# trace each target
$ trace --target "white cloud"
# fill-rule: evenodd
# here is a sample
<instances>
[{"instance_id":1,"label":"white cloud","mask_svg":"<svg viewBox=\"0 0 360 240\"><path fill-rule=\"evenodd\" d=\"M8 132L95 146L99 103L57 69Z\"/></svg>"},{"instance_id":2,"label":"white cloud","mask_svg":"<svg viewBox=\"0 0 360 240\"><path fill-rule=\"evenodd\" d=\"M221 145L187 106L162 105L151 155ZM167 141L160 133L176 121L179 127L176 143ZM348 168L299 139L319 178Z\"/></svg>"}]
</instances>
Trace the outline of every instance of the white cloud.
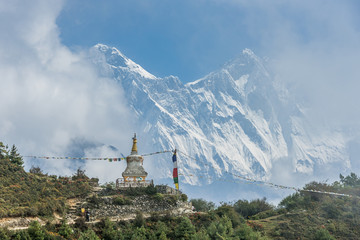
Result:
<instances>
[{"instance_id":1,"label":"white cloud","mask_svg":"<svg viewBox=\"0 0 360 240\"><path fill-rule=\"evenodd\" d=\"M133 131L130 122L130 111L128 111L121 87L110 79L99 77L87 60L86 53L74 53L61 43L57 26L55 21L62 7L62 1L37 0L39 1L0 1L0 137L0 141L10 144L16 144L23 155L63 155L73 139L79 137L90 141L112 145L120 148L124 145L128 146ZM44 160L44 167L59 174L70 174L69 168L74 164L64 161L51 162Z\"/></svg>"},{"instance_id":2,"label":"white cloud","mask_svg":"<svg viewBox=\"0 0 360 240\"><path fill-rule=\"evenodd\" d=\"M270 4L263 1L254 1L250 3L242 1L233 1L239 6L246 7L248 11L245 17L249 33L261 40L263 53L267 54L274 60L273 65L274 71L280 79L287 83L291 88L291 92L312 110L308 113L320 124L326 123L333 127L359 125L357 120L360 116L360 106L356 103L360 101L360 96L357 91L360 87L360 69L357 65L360 60L360 29L358 12L356 10L360 5L354 1L287 1L277 0Z\"/></svg>"}]
</instances>

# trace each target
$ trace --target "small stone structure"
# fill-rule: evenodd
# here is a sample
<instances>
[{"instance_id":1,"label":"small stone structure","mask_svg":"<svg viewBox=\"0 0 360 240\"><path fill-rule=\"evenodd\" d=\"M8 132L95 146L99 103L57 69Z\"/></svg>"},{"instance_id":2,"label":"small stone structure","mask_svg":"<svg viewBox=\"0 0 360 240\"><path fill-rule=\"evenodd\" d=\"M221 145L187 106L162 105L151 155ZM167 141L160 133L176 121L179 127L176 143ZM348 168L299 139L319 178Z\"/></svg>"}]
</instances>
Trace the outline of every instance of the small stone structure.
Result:
<instances>
[{"instance_id":1,"label":"small stone structure","mask_svg":"<svg viewBox=\"0 0 360 240\"><path fill-rule=\"evenodd\" d=\"M149 174L144 170L143 165L143 156L139 155L138 156L137 144L136 133L135 135L134 133L132 150L130 155L126 157L127 166L125 170L122 174L123 178L122 179L120 178L116 180L116 185L118 188L137 187L144 187L149 186L151 182L150 181L146 181L146 176Z\"/></svg>"}]
</instances>

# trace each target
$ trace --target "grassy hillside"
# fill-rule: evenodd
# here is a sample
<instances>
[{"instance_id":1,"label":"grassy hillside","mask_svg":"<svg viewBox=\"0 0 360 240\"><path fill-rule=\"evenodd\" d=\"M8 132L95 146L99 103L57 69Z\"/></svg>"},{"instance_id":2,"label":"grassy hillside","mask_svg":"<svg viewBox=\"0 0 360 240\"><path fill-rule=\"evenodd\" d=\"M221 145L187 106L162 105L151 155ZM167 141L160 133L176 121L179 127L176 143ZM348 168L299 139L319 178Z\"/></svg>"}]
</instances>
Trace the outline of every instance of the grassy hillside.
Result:
<instances>
[{"instance_id":1,"label":"grassy hillside","mask_svg":"<svg viewBox=\"0 0 360 240\"><path fill-rule=\"evenodd\" d=\"M100 223L89 225L81 218L73 225L67 225L65 221L60 224L47 224L43 227L37 222L32 222L28 230L14 231L0 228L0 239L115 239L232 239L236 240L251 239L360 239L360 178L352 172L348 177L340 175L340 179L332 184L313 182L306 185L302 191L293 194L283 199L277 207L266 202L266 198L249 201L241 200L216 207L214 203L201 199L190 200L198 211L186 216L174 217L165 212L163 214L155 213L146 220L140 211L134 220L125 222L112 222L108 219L103 219ZM40 169L34 169L29 173L25 172L22 166L22 160L15 150L6 152L0 145L0 218L7 217L30 216L52 216L54 212L64 213L66 199L74 197L87 195L91 189L92 182L97 179L90 180L80 169L73 177L48 176L41 173ZM132 197L142 194L148 194L155 198L163 199L164 197L156 192L155 188L133 189L120 193L109 185L105 188L106 196L110 196L116 204L121 205L132 201ZM307 190L348 194L353 197L332 195L321 193L311 192ZM93 204L99 204L99 198L94 195L89 201ZM164 200L175 201L174 196L170 196Z\"/></svg>"},{"instance_id":2,"label":"grassy hillside","mask_svg":"<svg viewBox=\"0 0 360 240\"><path fill-rule=\"evenodd\" d=\"M274 239L359 239L360 233L360 179L353 173L346 177L340 176L340 181L330 184L313 182L306 185L303 190L314 190L350 194L354 197L347 197L330 195L303 191L284 198L279 205L278 209L266 212L262 212L250 217L253 224L258 226L258 230L262 232L267 236Z\"/></svg>"},{"instance_id":3,"label":"grassy hillside","mask_svg":"<svg viewBox=\"0 0 360 240\"><path fill-rule=\"evenodd\" d=\"M8 158L0 159L0 217L36 216L49 216L56 212L63 213L65 209L65 199L77 196L85 195L91 190L90 181L86 176L81 176L75 175L70 178L66 177L48 176L40 173L28 173L24 171L23 167L13 163Z\"/></svg>"}]
</instances>

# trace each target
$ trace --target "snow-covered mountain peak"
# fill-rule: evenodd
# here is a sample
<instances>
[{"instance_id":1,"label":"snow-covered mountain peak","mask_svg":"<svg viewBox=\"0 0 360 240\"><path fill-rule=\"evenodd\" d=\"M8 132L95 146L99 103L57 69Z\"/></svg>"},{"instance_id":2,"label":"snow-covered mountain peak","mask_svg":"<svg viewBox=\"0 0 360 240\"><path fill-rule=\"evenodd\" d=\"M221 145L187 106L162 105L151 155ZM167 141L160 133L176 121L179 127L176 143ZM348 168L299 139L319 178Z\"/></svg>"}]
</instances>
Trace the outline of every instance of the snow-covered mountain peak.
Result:
<instances>
[{"instance_id":1,"label":"snow-covered mountain peak","mask_svg":"<svg viewBox=\"0 0 360 240\"><path fill-rule=\"evenodd\" d=\"M138 133L145 139L144 148L150 151L177 148L194 158L183 157L179 160L181 172L187 183L198 184L212 181L207 179L201 180L195 176L205 175L212 178L221 177L228 177L224 170L244 176L261 179L269 179L274 163L280 159L287 159L291 162L294 171L310 173L315 168L330 162L335 162L347 167L349 160L346 154L345 138L336 136L332 132L320 133L313 135L305 114L298 109L297 103L280 95L271 73L267 70L266 63L249 49L245 49L240 56L228 62L220 69L211 73L200 79L184 85L177 77L171 76L163 78L157 78L132 61L115 48L99 44L94 47L96 53L94 62L101 68L111 72L111 76L123 87L129 105L134 111L134 115L138 117L139 125ZM171 176L172 163L167 159L159 157L150 164L158 178Z\"/></svg>"},{"instance_id":2,"label":"snow-covered mountain peak","mask_svg":"<svg viewBox=\"0 0 360 240\"><path fill-rule=\"evenodd\" d=\"M247 55L251 57L257 57L251 49L246 48L241 52L245 55Z\"/></svg>"},{"instance_id":3,"label":"snow-covered mountain peak","mask_svg":"<svg viewBox=\"0 0 360 240\"><path fill-rule=\"evenodd\" d=\"M116 48L114 47L110 47L106 45L98 43L92 49L96 50L104 56L107 63L113 68L118 68L132 72L140 75L141 77L151 79L156 79L156 77L144 69L138 64L133 61L127 57L120 51Z\"/></svg>"}]
</instances>

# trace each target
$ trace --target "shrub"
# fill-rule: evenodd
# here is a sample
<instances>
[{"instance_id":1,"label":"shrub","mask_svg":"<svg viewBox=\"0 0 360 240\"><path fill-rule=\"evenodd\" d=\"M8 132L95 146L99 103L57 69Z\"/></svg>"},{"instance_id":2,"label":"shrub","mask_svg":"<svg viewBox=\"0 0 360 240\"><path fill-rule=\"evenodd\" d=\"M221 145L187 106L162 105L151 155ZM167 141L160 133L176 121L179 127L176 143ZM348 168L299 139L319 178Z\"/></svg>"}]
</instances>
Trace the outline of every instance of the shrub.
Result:
<instances>
[{"instance_id":1,"label":"shrub","mask_svg":"<svg viewBox=\"0 0 360 240\"><path fill-rule=\"evenodd\" d=\"M178 197L175 195L167 195L166 199L167 203L168 203L172 205L176 205L176 202Z\"/></svg>"},{"instance_id":2,"label":"shrub","mask_svg":"<svg viewBox=\"0 0 360 240\"><path fill-rule=\"evenodd\" d=\"M237 212L245 218L249 218L249 217L261 212L269 210L272 210L274 207L268 203L266 202L266 198L262 198L264 199L259 199L253 200L250 202L246 200L239 200L233 205L236 212Z\"/></svg>"},{"instance_id":3,"label":"shrub","mask_svg":"<svg viewBox=\"0 0 360 240\"><path fill-rule=\"evenodd\" d=\"M75 228L77 228L81 231L83 232L88 229L88 226L87 226L84 218L82 216L81 218L77 218L75 221L75 225L74 223Z\"/></svg>"},{"instance_id":4,"label":"shrub","mask_svg":"<svg viewBox=\"0 0 360 240\"><path fill-rule=\"evenodd\" d=\"M10 232L6 229L2 228L0 228L0 239L5 240L10 240L9 233Z\"/></svg>"},{"instance_id":5,"label":"shrub","mask_svg":"<svg viewBox=\"0 0 360 240\"><path fill-rule=\"evenodd\" d=\"M253 221L247 221L246 224L256 231L260 231L264 229L263 228L262 224L257 223Z\"/></svg>"},{"instance_id":6,"label":"shrub","mask_svg":"<svg viewBox=\"0 0 360 240\"><path fill-rule=\"evenodd\" d=\"M12 239L17 240L31 240L31 238L27 231L17 231L12 237ZM4 239L2 238L0 238L0 239Z\"/></svg>"},{"instance_id":7,"label":"shrub","mask_svg":"<svg viewBox=\"0 0 360 240\"><path fill-rule=\"evenodd\" d=\"M302 207L302 202L303 198L302 197L299 193L295 193L283 199L279 204L280 207L284 207L286 210L290 211L294 209L299 208L301 205Z\"/></svg>"},{"instance_id":8,"label":"shrub","mask_svg":"<svg viewBox=\"0 0 360 240\"><path fill-rule=\"evenodd\" d=\"M58 232L60 235L67 239L70 239L71 234L72 236L73 230L67 223L66 220L63 220L61 223L61 225Z\"/></svg>"},{"instance_id":9,"label":"shrub","mask_svg":"<svg viewBox=\"0 0 360 240\"><path fill-rule=\"evenodd\" d=\"M145 193L148 195L155 195L157 192L157 190L153 184L151 184L145 188Z\"/></svg>"},{"instance_id":10,"label":"shrub","mask_svg":"<svg viewBox=\"0 0 360 240\"><path fill-rule=\"evenodd\" d=\"M98 206L101 202L101 198L100 198L96 195L91 196L88 200L88 204L89 203L93 205Z\"/></svg>"},{"instance_id":11,"label":"shrub","mask_svg":"<svg viewBox=\"0 0 360 240\"><path fill-rule=\"evenodd\" d=\"M324 228L319 230L315 233L313 240L314 239L315 240L335 240L335 238Z\"/></svg>"},{"instance_id":12,"label":"shrub","mask_svg":"<svg viewBox=\"0 0 360 240\"><path fill-rule=\"evenodd\" d=\"M78 168L76 173L72 176L72 180L88 180L89 178L87 175L86 177L85 170L80 169L82 168Z\"/></svg>"},{"instance_id":13,"label":"shrub","mask_svg":"<svg viewBox=\"0 0 360 240\"><path fill-rule=\"evenodd\" d=\"M156 193L154 196L155 199L159 201L163 200L164 199L164 195L160 193Z\"/></svg>"},{"instance_id":14,"label":"shrub","mask_svg":"<svg viewBox=\"0 0 360 240\"><path fill-rule=\"evenodd\" d=\"M140 228L141 227L144 225L145 221L144 217L142 212L138 211L136 212L136 216L134 220L134 224L135 226Z\"/></svg>"},{"instance_id":15,"label":"shrub","mask_svg":"<svg viewBox=\"0 0 360 240\"><path fill-rule=\"evenodd\" d=\"M240 239L262 239L260 233L256 232L249 226L245 224L242 224L242 225L235 229L234 234L235 232L235 236L236 236ZM278 233L278 235L281 235L281 233Z\"/></svg>"},{"instance_id":16,"label":"shrub","mask_svg":"<svg viewBox=\"0 0 360 240\"><path fill-rule=\"evenodd\" d=\"M31 239L38 240L44 240L45 236L45 234L39 222L35 221L32 221L29 226L28 230L27 230Z\"/></svg>"},{"instance_id":17,"label":"shrub","mask_svg":"<svg viewBox=\"0 0 360 240\"><path fill-rule=\"evenodd\" d=\"M182 200L180 201L186 202L188 200L188 196L185 194L181 194L180 199Z\"/></svg>"},{"instance_id":18,"label":"shrub","mask_svg":"<svg viewBox=\"0 0 360 240\"><path fill-rule=\"evenodd\" d=\"M125 197L119 196L117 196L113 198L113 204L118 205L130 205L132 203L131 200Z\"/></svg>"},{"instance_id":19,"label":"shrub","mask_svg":"<svg viewBox=\"0 0 360 240\"><path fill-rule=\"evenodd\" d=\"M180 221L177 225L174 231L176 240L177 239L191 239L193 238L196 231L194 225L192 225L191 221L186 217L182 217L181 216Z\"/></svg>"},{"instance_id":20,"label":"shrub","mask_svg":"<svg viewBox=\"0 0 360 240\"><path fill-rule=\"evenodd\" d=\"M234 233L231 220L225 215L224 215L217 221L212 222L208 228L208 233L212 239L228 239L232 237Z\"/></svg>"},{"instance_id":21,"label":"shrub","mask_svg":"<svg viewBox=\"0 0 360 240\"><path fill-rule=\"evenodd\" d=\"M336 207L336 204L332 202L325 202L324 204L323 202L322 210L326 213L326 217L332 219L336 219L340 217L341 213L341 211L337 205Z\"/></svg>"},{"instance_id":22,"label":"shrub","mask_svg":"<svg viewBox=\"0 0 360 240\"><path fill-rule=\"evenodd\" d=\"M100 239L92 229L90 229L85 232L80 234L80 236L78 240L100 240Z\"/></svg>"},{"instance_id":23,"label":"shrub","mask_svg":"<svg viewBox=\"0 0 360 240\"><path fill-rule=\"evenodd\" d=\"M194 207L196 211L202 212L206 212L212 210L214 210L215 206L215 204L214 203L210 201L206 201L206 200L199 198L201 199L191 199L190 201Z\"/></svg>"},{"instance_id":24,"label":"shrub","mask_svg":"<svg viewBox=\"0 0 360 240\"><path fill-rule=\"evenodd\" d=\"M153 222L155 222L159 221L161 217L160 216L159 212L152 212L151 211L149 220Z\"/></svg>"},{"instance_id":25,"label":"shrub","mask_svg":"<svg viewBox=\"0 0 360 240\"><path fill-rule=\"evenodd\" d=\"M117 240L120 238L116 235L118 235L118 233L116 230L115 226L113 222L111 222L109 218L104 218L106 219L102 219L101 223L100 223L102 231L101 236L102 234L102 239L107 240Z\"/></svg>"},{"instance_id":26,"label":"shrub","mask_svg":"<svg viewBox=\"0 0 360 240\"><path fill-rule=\"evenodd\" d=\"M223 204L222 206L218 207L215 212L218 216L222 217L225 215L229 217L234 227L235 227L239 226L243 221L244 223L244 219L235 211L233 207L227 204Z\"/></svg>"},{"instance_id":27,"label":"shrub","mask_svg":"<svg viewBox=\"0 0 360 240\"><path fill-rule=\"evenodd\" d=\"M30 173L34 174L43 175L43 173L40 167L38 166L32 166L29 171Z\"/></svg>"}]
</instances>

